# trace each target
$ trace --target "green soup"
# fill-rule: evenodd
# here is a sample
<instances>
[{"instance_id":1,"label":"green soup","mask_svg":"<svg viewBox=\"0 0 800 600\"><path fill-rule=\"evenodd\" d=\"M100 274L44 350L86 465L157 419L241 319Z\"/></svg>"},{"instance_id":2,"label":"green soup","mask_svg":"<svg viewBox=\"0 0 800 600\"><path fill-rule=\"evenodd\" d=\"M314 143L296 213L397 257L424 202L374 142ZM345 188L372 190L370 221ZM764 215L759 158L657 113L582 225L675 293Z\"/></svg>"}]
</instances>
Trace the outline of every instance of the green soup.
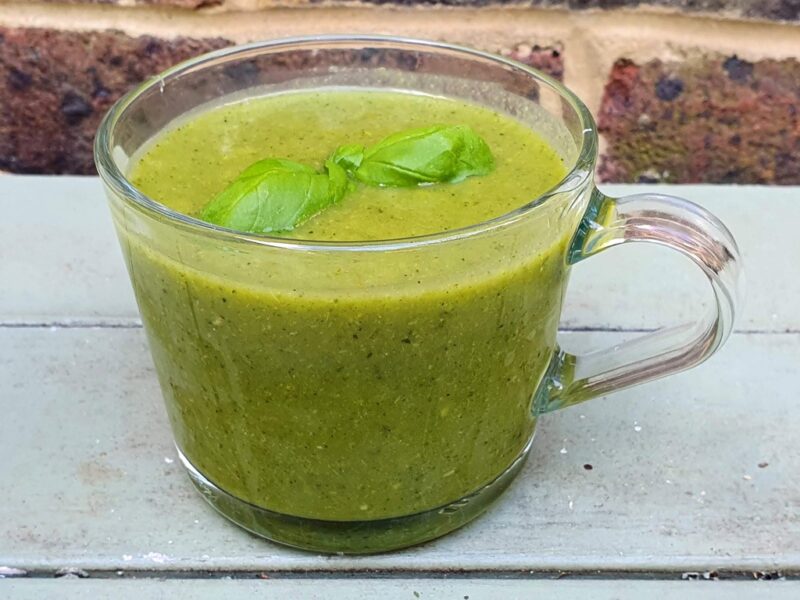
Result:
<instances>
[{"instance_id":1,"label":"green soup","mask_svg":"<svg viewBox=\"0 0 800 600\"><path fill-rule=\"evenodd\" d=\"M159 253L121 227L120 234L178 445L190 462L213 483L240 499L278 513L327 520L366 520L413 514L458 500L498 476L522 453L534 429L531 399L552 355L565 280L567 236L541 230L550 243L534 252L524 243L461 244L447 254L422 256L412 250L387 257L378 269L323 269L301 261L292 264L293 285L277 285L280 267L254 269L247 256L232 251L215 274ZM489 143L498 165L492 173L461 182L409 189L379 189L362 186L291 233L292 238L341 241L396 239L457 229L504 215L540 196L563 178L566 171L557 153L525 125L505 115L454 100L390 92L322 91L251 99L197 113L154 140L131 170L131 180L147 195L177 211L194 215L251 162L267 157L287 158L319 167L331 151L343 142L369 144L399 130L441 123L470 125ZM404 284L377 285L395 275L403 277ZM438 261L451 261L453 268L432 269ZM483 256L499 256L482 265Z\"/></svg>"}]
</instances>

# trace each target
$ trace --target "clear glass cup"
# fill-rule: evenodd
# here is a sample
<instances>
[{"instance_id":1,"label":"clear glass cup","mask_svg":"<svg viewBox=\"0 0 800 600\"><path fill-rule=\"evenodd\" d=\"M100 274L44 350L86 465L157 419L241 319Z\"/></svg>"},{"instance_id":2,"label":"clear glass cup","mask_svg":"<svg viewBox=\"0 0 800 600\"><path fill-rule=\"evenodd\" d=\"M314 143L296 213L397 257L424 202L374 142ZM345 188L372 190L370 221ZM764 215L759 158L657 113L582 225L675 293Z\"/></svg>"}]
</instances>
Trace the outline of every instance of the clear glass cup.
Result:
<instances>
[{"instance_id":1,"label":"clear glass cup","mask_svg":"<svg viewBox=\"0 0 800 600\"><path fill-rule=\"evenodd\" d=\"M196 58L155 77L117 102L98 130L95 153L142 316L180 456L196 487L220 513L252 532L284 544L319 551L362 553L390 550L436 538L474 519L510 484L528 455L538 415L697 365L716 351L732 330L740 267L739 251L727 228L712 215L687 200L651 193L619 199L603 195L592 182L597 153L597 128L585 105L560 83L529 67L501 57L441 43L375 36L341 36L289 39L230 48ZM557 186L509 214L458 230L415 238L373 242L312 242L230 231L175 212L147 197L126 179L132 163L147 143L177 120L214 104L291 91L342 88L398 90L458 98L509 114L534 129L561 154L570 171ZM571 265L617 244L640 241L661 244L689 256L708 278L715 300L710 311L684 326L658 331L601 352L575 356L561 351L557 342L558 321Z\"/></svg>"}]
</instances>

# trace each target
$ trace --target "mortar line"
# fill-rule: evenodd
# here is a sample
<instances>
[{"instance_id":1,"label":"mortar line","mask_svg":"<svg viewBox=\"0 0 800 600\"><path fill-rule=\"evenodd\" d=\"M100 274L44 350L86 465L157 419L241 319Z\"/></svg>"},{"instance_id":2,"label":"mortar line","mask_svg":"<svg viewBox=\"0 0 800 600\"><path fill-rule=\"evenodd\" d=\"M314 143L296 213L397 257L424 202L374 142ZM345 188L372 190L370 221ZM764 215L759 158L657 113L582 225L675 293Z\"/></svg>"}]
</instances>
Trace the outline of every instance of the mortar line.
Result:
<instances>
[{"instance_id":1,"label":"mortar line","mask_svg":"<svg viewBox=\"0 0 800 600\"><path fill-rule=\"evenodd\" d=\"M546 43L565 41L578 29L588 36L612 45L636 40L650 57L662 56L657 49L676 44L723 52L737 52L740 56L788 58L796 55L798 24L764 20L714 16L710 13L680 13L650 8L570 11L562 8L544 8L519 5L472 7L437 6L411 7L366 4L350 2L340 6L318 5L301 6L277 2L277 6L255 10L185 9L161 7L132 7L104 4L83 5L4 2L0 4L0 23L12 26L44 27L65 30L117 29L132 34L151 34L169 38L181 36L226 37L236 42L301 34L352 32L390 32L441 39L445 33L449 39L499 46L512 41ZM314 19L301 18L313 12ZM749 47L742 40L753 41ZM256 17L269 15L269 20Z\"/></svg>"}]
</instances>

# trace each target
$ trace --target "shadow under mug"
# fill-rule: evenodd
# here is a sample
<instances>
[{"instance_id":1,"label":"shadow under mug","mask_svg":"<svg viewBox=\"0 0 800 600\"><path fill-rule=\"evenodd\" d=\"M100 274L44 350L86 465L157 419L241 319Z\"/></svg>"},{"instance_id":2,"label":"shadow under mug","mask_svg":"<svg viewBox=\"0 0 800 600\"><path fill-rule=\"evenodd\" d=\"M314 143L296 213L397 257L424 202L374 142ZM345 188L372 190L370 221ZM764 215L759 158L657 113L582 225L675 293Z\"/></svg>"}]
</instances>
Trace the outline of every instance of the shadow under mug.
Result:
<instances>
[{"instance_id":1,"label":"shadow under mug","mask_svg":"<svg viewBox=\"0 0 800 600\"><path fill-rule=\"evenodd\" d=\"M740 258L731 234L713 215L686 200L650 193L618 199L603 195L592 182L597 153L597 129L584 103L559 83L533 69L501 57L441 43L376 36L304 37L229 48L190 60L154 78L120 100L102 122L94 150L148 338L180 456L196 487L217 510L240 526L274 541L316 551L363 553L401 548L440 536L475 518L508 486L525 461L538 415L697 365L716 351L732 330ZM150 141L176 122L216 104L272 94L340 88L401 91L455 98L508 114L532 128L563 157L569 172L557 186L511 213L455 231L414 238L373 242L312 242L230 231L177 213L147 197L126 178L132 163ZM715 300L710 311L685 326L658 331L604 351L575 356L559 350L557 329L570 266L617 244L642 241L664 245L688 256L709 279Z\"/></svg>"}]
</instances>

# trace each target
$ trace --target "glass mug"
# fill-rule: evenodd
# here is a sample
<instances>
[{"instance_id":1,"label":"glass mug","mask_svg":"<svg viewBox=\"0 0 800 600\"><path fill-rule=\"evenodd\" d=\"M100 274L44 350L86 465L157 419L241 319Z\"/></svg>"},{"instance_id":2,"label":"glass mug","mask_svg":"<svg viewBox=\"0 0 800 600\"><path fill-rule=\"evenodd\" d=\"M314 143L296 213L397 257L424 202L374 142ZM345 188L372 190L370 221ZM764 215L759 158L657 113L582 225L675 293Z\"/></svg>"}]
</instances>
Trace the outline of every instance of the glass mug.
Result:
<instances>
[{"instance_id":1,"label":"glass mug","mask_svg":"<svg viewBox=\"0 0 800 600\"><path fill-rule=\"evenodd\" d=\"M732 331L740 259L736 244L723 224L705 210L683 199L648 193L615 200L601 193L592 182L597 155L597 129L585 105L561 84L535 70L505 58L442 43L377 36L338 36L290 39L229 48L193 59L155 77L120 100L104 119L96 139L95 154L142 317L180 457L197 489L219 512L251 532L294 547L328 552L367 553L409 546L449 533L482 513L515 478L529 452L538 415L697 365L716 351ZM329 88L385 89L457 98L508 114L531 127L561 155L569 172L551 191L500 217L457 230L412 238L372 242L314 242L230 231L175 212L145 196L126 177L137 156L158 133L208 106L264 95ZM696 322L652 333L602 352L575 356L561 351L557 343L558 322L571 265L617 244L644 240L679 250L700 267L711 284L715 302Z\"/></svg>"}]
</instances>

